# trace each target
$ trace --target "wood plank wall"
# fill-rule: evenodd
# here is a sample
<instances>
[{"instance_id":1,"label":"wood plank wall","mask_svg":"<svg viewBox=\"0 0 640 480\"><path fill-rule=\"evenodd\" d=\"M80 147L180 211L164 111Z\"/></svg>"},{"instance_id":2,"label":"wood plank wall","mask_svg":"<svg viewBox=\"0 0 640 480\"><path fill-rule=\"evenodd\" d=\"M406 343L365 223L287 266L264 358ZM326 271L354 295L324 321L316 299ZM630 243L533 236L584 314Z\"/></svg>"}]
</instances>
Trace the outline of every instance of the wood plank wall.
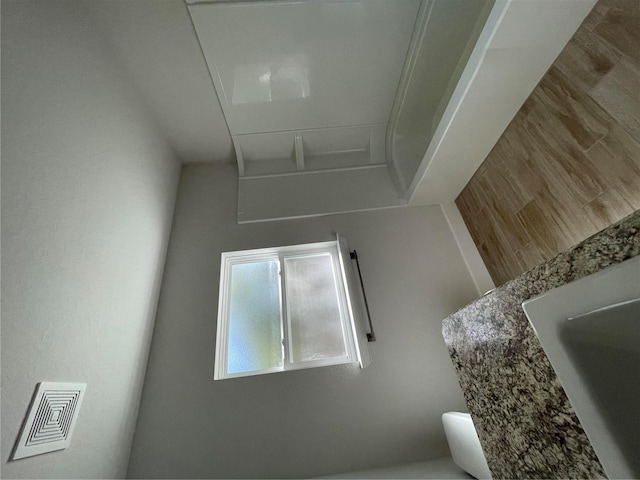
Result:
<instances>
[{"instance_id":1,"label":"wood plank wall","mask_svg":"<svg viewBox=\"0 0 640 480\"><path fill-rule=\"evenodd\" d=\"M527 100L481 166L455 201L495 283L499 285L563 251L640 208L640 0L600 0Z\"/></svg>"}]
</instances>

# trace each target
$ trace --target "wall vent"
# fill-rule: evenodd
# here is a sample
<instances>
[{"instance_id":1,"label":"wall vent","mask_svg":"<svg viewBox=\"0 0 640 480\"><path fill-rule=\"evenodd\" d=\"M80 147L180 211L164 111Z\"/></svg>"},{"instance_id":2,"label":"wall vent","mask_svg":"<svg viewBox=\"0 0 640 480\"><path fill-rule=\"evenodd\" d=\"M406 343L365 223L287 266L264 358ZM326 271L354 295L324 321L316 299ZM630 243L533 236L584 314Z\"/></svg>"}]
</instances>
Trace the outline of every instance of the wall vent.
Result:
<instances>
[{"instance_id":1,"label":"wall vent","mask_svg":"<svg viewBox=\"0 0 640 480\"><path fill-rule=\"evenodd\" d=\"M42 382L38 385L31 405L12 456L13 460L68 448L86 387L85 383L70 383Z\"/></svg>"}]
</instances>

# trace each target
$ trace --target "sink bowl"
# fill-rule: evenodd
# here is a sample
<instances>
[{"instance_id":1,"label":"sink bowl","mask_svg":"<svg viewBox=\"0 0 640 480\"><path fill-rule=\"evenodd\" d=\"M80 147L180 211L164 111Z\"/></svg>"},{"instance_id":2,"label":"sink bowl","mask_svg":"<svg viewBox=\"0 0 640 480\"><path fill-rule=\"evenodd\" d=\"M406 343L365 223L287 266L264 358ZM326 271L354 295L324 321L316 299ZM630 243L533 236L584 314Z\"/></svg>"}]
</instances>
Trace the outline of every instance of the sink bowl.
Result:
<instances>
[{"instance_id":1,"label":"sink bowl","mask_svg":"<svg viewBox=\"0 0 640 480\"><path fill-rule=\"evenodd\" d=\"M640 478L640 322L640 256L634 258L548 292L523 303L523 308L545 351L605 471L610 478Z\"/></svg>"}]
</instances>

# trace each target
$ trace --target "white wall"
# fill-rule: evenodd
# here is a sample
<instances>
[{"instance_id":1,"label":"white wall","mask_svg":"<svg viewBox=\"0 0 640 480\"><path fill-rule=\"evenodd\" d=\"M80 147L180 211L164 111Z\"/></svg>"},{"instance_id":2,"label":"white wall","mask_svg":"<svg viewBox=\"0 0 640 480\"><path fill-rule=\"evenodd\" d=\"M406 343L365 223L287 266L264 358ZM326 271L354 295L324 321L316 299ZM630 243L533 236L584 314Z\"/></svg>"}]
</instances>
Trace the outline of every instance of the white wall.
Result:
<instances>
[{"instance_id":1,"label":"white wall","mask_svg":"<svg viewBox=\"0 0 640 480\"><path fill-rule=\"evenodd\" d=\"M465 404L441 334L441 319L477 296L475 289L440 207L403 208L294 220L238 225L236 221L237 177L232 166L188 166L183 171L151 352L129 469L129 477L210 478L301 478L443 457L448 453L440 416L447 410L465 410ZM213 367L220 255L223 251L331 240L334 230L344 234L358 252L378 342L371 344L373 364L364 371L352 366L339 366L217 381L213 381Z\"/></svg>"},{"instance_id":2,"label":"white wall","mask_svg":"<svg viewBox=\"0 0 640 480\"><path fill-rule=\"evenodd\" d=\"M180 168L131 89L95 35L93 26L77 11L81 2L2 0L2 450L2 478L122 478L126 472L152 330ZM84 381L89 385L69 449L7 463L37 381Z\"/></svg>"}]
</instances>

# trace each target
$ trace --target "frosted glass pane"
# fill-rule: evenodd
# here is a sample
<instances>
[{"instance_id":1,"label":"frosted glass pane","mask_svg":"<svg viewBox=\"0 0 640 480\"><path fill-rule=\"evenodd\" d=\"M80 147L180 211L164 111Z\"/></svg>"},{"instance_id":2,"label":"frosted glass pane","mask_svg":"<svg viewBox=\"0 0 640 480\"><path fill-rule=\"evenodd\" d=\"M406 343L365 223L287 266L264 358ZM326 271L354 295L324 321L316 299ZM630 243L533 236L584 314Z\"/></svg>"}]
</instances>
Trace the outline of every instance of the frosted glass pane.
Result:
<instances>
[{"instance_id":1,"label":"frosted glass pane","mask_svg":"<svg viewBox=\"0 0 640 480\"><path fill-rule=\"evenodd\" d=\"M292 363L345 356L346 352L332 260L329 254L285 258L286 298L289 329L290 359Z\"/></svg>"},{"instance_id":2,"label":"frosted glass pane","mask_svg":"<svg viewBox=\"0 0 640 480\"><path fill-rule=\"evenodd\" d=\"M265 369L282 366L281 325L279 287L278 260L268 260L249 263L233 264L231 270L230 305L227 373L234 373Z\"/></svg>"}]
</instances>

